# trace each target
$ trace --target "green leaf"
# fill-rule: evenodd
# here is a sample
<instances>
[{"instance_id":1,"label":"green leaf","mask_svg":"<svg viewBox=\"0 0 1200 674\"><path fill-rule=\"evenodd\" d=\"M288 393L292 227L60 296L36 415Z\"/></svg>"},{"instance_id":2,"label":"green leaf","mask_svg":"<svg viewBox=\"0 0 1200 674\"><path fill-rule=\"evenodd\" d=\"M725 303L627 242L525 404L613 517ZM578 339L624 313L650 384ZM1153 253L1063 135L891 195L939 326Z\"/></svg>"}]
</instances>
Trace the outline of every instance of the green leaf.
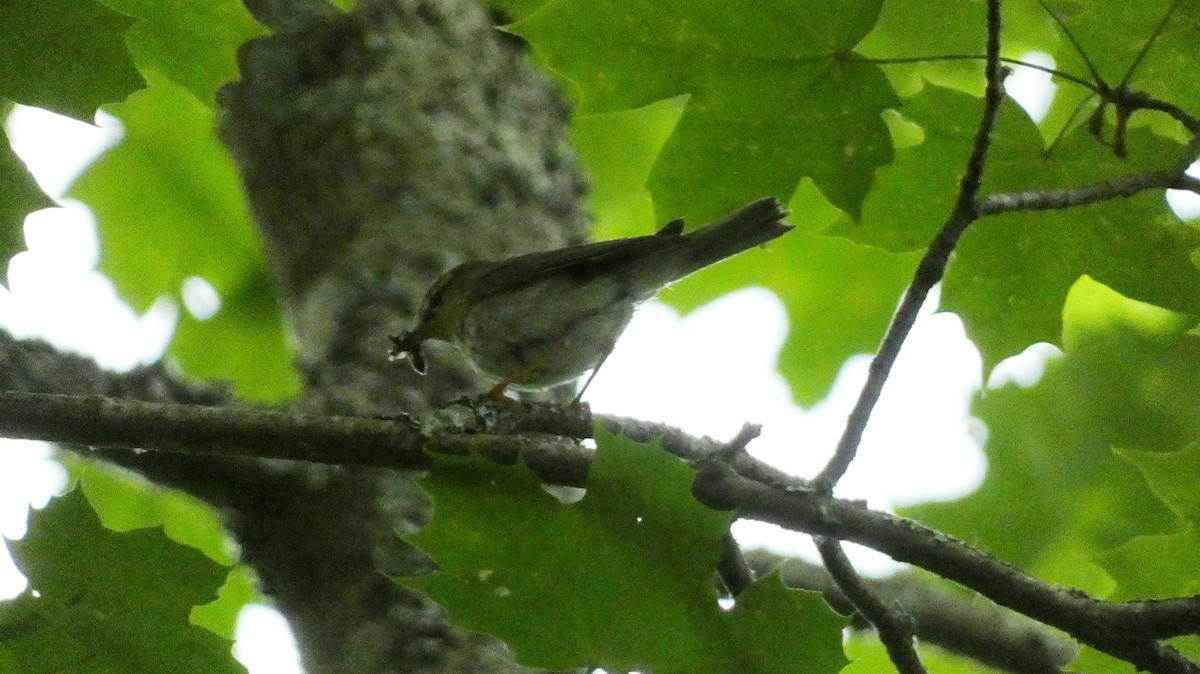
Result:
<instances>
[{"instance_id":1,"label":"green leaf","mask_svg":"<svg viewBox=\"0 0 1200 674\"><path fill-rule=\"evenodd\" d=\"M1200 445L1194 444L1185 450L1165 453L1123 450L1116 453L1140 469L1152 491L1187 522L1179 533L1137 537L1118 547L1097 556L1097 561L1116 582L1115 590L1106 598L1113 601L1123 601L1185 597L1200 594L1200 533L1197 529L1197 502L1194 485L1200 478ZM1132 672L1127 663L1116 663L1109 657L1086 648L1076 664L1089 672ZM1200 658L1200 638L1193 635L1170 640L1170 644L1194 661Z\"/></svg>"},{"instance_id":2,"label":"green leaf","mask_svg":"<svg viewBox=\"0 0 1200 674\"><path fill-rule=\"evenodd\" d=\"M856 215L875 169L891 160L891 145L880 113L897 102L880 69L849 51L872 27L880 6L877 1L861 0L824 9L777 0L737 6L713 1L684 3L551 0L510 29L530 41L550 67L577 85L581 114L636 108L680 95L690 95L685 113L654 167L649 184L662 221L680 216L695 222L705 222L757 197L772 194L788 200L800 178L810 177L833 204Z\"/></svg>"},{"instance_id":3,"label":"green leaf","mask_svg":"<svg viewBox=\"0 0 1200 674\"><path fill-rule=\"evenodd\" d=\"M1179 312L1200 314L1200 273L1190 256L1200 244L1200 232L1183 224L1168 207L1161 191L1148 191L1129 198L1065 210L1008 214L979 221L964 235L943 283L943 307L962 316L968 335L980 349L987 368L1037 342L1057 343L1062 330L1060 309L1070 287L1085 274L1127 296ZM1072 187L1139 171L1167 169L1175 160L1179 146L1144 132L1131 132L1131 158L1120 161L1106 148L1080 130L1061 141L1052 155L1041 161L1032 156L1020 165L997 166L997 172L1015 174L1028 171L1029 187Z\"/></svg>"},{"instance_id":4,"label":"green leaf","mask_svg":"<svg viewBox=\"0 0 1200 674\"><path fill-rule=\"evenodd\" d=\"M52 500L46 508L32 514L26 538L8 543L15 561L29 580L30 590L11 602L0 604L0 632L8 637L0 642L0 650L24 672L246 672L230 653L231 642L188 622L191 607L212 599L229 571L191 548L174 543L157 530L139 530L120 534L104 528L79 491Z\"/></svg>"},{"instance_id":5,"label":"green leaf","mask_svg":"<svg viewBox=\"0 0 1200 674\"><path fill-rule=\"evenodd\" d=\"M219 564L228 565L233 563L225 530L217 515L210 506L183 492L155 485L136 475L96 461L77 458L65 453L62 458L64 467L79 480L79 488L86 497L104 526L115 531L127 531L152 527L162 527L165 534L174 541L198 549Z\"/></svg>"},{"instance_id":6,"label":"green leaf","mask_svg":"<svg viewBox=\"0 0 1200 674\"><path fill-rule=\"evenodd\" d=\"M427 593L446 608L456 625L493 634L506 641L523 664L557 669L594 664L615 672L637 669L659 672L776 672L775 653L785 654L790 667L812 672L836 672L840 667L840 620L815 597L783 589L777 578L764 579L731 614L720 611L712 580L722 538L732 517L703 508L690 494L692 472L685 464L655 447L633 443L599 430L597 438L599 449L588 480L586 497L568 506L547 495L526 468L499 466L473 459L441 459L424 484L436 502L433 522L408 540L434 558L440 570L427 576L397 581Z\"/></svg>"},{"instance_id":7,"label":"green leaf","mask_svg":"<svg viewBox=\"0 0 1200 674\"><path fill-rule=\"evenodd\" d=\"M1180 222L1167 206L1160 191L1149 191L1130 198L1066 210L1017 213L980 219L964 235L945 276L942 307L962 316L968 335L980 349L987 369L1036 342L1057 343L1062 330L1061 307L1070 286L1085 273L1125 294L1178 311L1200 313L1200 273L1189 256L1200 244L1200 233ZM953 209L956 191L981 113L979 100L957 92L932 87L904 103L903 114L924 129L924 143L897 151L897 162L879 172L876 189L868 196L861 225L839 225L832 232L895 251L926 247ZM1044 152L1039 130L1020 108L1010 102L1002 108L992 144L982 192L986 194L1032 189L1069 188L1135 172L1168 168L1180 151L1177 145L1142 132L1132 133L1132 156L1124 161L1082 131L1063 139L1051 155Z\"/></svg>"},{"instance_id":8,"label":"green leaf","mask_svg":"<svg viewBox=\"0 0 1200 674\"><path fill-rule=\"evenodd\" d=\"M1110 600L1153 599L1186 596L1200 593L1200 534L1196 531L1200 521L1200 500L1197 496L1195 485L1200 478L1200 444L1192 444L1188 448L1174 452L1117 450L1116 454L1139 470L1153 493L1179 516L1184 525L1179 533L1139 537L1098 556L1098 561L1118 584Z\"/></svg>"},{"instance_id":9,"label":"green leaf","mask_svg":"<svg viewBox=\"0 0 1200 674\"><path fill-rule=\"evenodd\" d=\"M885 2L878 21L872 31L856 48L859 52L873 59L899 59L906 62L886 64L884 68L893 84L905 95L913 95L928 82L981 95L984 86L983 63L982 57L986 36L986 7L984 3L955 0L905 0ZM1058 37L1047 17L1034 0L1008 0L1002 4L1001 56L1019 58L1032 50L1049 51L1058 45ZM931 58L944 56L962 58L952 59Z\"/></svg>"},{"instance_id":10,"label":"green leaf","mask_svg":"<svg viewBox=\"0 0 1200 674\"><path fill-rule=\"evenodd\" d=\"M1062 331L1061 306L1071 285L1085 273L1129 296L1177 311L1200 313L1200 272L1189 256L1200 244L1200 232L1183 224L1168 208L1161 191L1147 191L1134 197L1065 210L1016 213L979 219L964 235L947 271L943 287L943 307L962 316L968 335L980 349L987 369L1036 342L1058 343ZM906 102L902 113L925 131L922 144L897 151L897 162L879 171L876 189L868 196L861 225L843 224L831 230L860 242L900 251L926 247L953 209L958 184L980 117L980 100L961 93L931 87ZM1038 129L1020 108L1009 102L1002 109L992 142L982 193L1074 187L1140 171L1166 169L1179 153L1178 145L1143 132L1131 133L1131 157L1123 160L1081 130L1060 141L1053 153L1045 153Z\"/></svg>"},{"instance_id":11,"label":"green leaf","mask_svg":"<svg viewBox=\"0 0 1200 674\"><path fill-rule=\"evenodd\" d=\"M1098 561L1117 583L1117 590L1108 598L1116 601L1142 599L1160 599L1196 595L1200 590L1200 537L1193 527L1182 533L1138 537L1112 550L1098 556ZM1192 471L1186 474L1193 479L1198 476Z\"/></svg>"},{"instance_id":12,"label":"green leaf","mask_svg":"<svg viewBox=\"0 0 1200 674\"><path fill-rule=\"evenodd\" d=\"M1127 450L1118 450L1117 455L1134 465L1141 472L1152 492L1178 515L1193 526L1200 525L1200 494L1191 478L1200 477L1200 444L1193 444L1187 448L1174 452L1158 452ZM1200 552L1200 548L1196 548L1193 556ZM1200 575L1195 578L1200 583Z\"/></svg>"},{"instance_id":13,"label":"green leaf","mask_svg":"<svg viewBox=\"0 0 1200 674\"><path fill-rule=\"evenodd\" d=\"M158 526L173 541L198 549L215 562L227 566L235 562L225 528L212 507L181 491L160 487L134 474L98 461L78 458L70 454L62 454L60 458L72 477L77 478L80 490L94 509L103 526L121 532ZM261 601L249 568L235 565L213 602L195 607L191 614L192 622L229 639L233 638L236 621L242 607L253 601Z\"/></svg>"},{"instance_id":14,"label":"green leaf","mask_svg":"<svg viewBox=\"0 0 1200 674\"><path fill-rule=\"evenodd\" d=\"M1136 335L1137 340L1144 343L1144 348L1166 349L1174 344L1198 322L1194 316L1175 313L1157 306L1132 300L1085 276L1072 286L1063 311L1063 345L1068 352L1083 352L1093 347L1093 342L1100 336L1100 345L1096 348L1105 349L1104 342L1110 335L1128 332Z\"/></svg>"},{"instance_id":15,"label":"green leaf","mask_svg":"<svg viewBox=\"0 0 1200 674\"><path fill-rule=\"evenodd\" d=\"M257 270L258 274L246 279L243 286L232 289L229 295L222 297L223 306L213 317L200 321L187 314L182 317L167 352L191 376L203 379L228 379L239 396L260 401L276 401L295 395L300 391L301 382L292 364L292 353L288 342L274 289L264 270Z\"/></svg>"},{"instance_id":16,"label":"green leaf","mask_svg":"<svg viewBox=\"0 0 1200 674\"><path fill-rule=\"evenodd\" d=\"M176 294L183 281L190 276L202 276L220 292L236 286L249 272L263 267L262 247L249 221L247 207L233 163L213 131L214 114L182 87L157 77L151 86L111 109L124 125L125 135L120 143L100 156L70 187L67 195L84 201L96 215L102 249L100 268L116 285L122 298L139 311L145 311L159 296Z\"/></svg>"},{"instance_id":17,"label":"green leaf","mask_svg":"<svg viewBox=\"0 0 1200 674\"><path fill-rule=\"evenodd\" d=\"M511 21L519 20L532 13L544 4L547 0L498 0L490 5L503 12L504 17Z\"/></svg>"},{"instance_id":18,"label":"green leaf","mask_svg":"<svg viewBox=\"0 0 1200 674\"><path fill-rule=\"evenodd\" d=\"M215 94L221 84L238 78L236 55L238 47L249 39L267 34L266 29L255 21L242 3L236 0L176 0L167 4L151 0L102 0L115 9L141 19L129 32L129 45L142 71L156 72L184 86L208 107L215 108Z\"/></svg>"},{"instance_id":19,"label":"green leaf","mask_svg":"<svg viewBox=\"0 0 1200 674\"><path fill-rule=\"evenodd\" d=\"M1092 558L1110 581L1110 587L1096 594L1115 600L1192 595L1200 562L1196 554L1194 498L1190 493L1192 485L1200 476L1195 469L1193 452L1176 452L1116 450L1117 456L1141 468L1151 492L1178 516L1191 521L1181 533L1138 536ZM1073 290L1064 315L1066 326L1064 342L1071 351L1084 351L1093 347L1096 332L1133 331L1146 348L1169 350L1196 321L1192 317L1175 314L1159 308L1121 298L1110 290L1085 278ZM1129 665L1086 648L1077 665L1090 672L1130 672ZM1157 390L1155 370L1147 370L1133 383L1141 389ZM1145 447L1154 447L1155 438L1142 439ZM1180 403L1187 405L1190 398L1184 398Z\"/></svg>"},{"instance_id":20,"label":"green leaf","mask_svg":"<svg viewBox=\"0 0 1200 674\"><path fill-rule=\"evenodd\" d=\"M924 142L896 150L896 161L877 172L875 185L865 201L861 223L842 221L831 232L861 243L895 251L912 251L926 248L954 209L962 172L973 147L975 130L981 119L981 101L976 97L947 89L931 86L905 102L901 111L906 121L919 125ZM1001 108L990 151L983 192L1008 191L1030 187L1033 183L1023 168L1031 162L1040 163L1043 145L1036 127L1021 108L1009 102Z\"/></svg>"},{"instance_id":21,"label":"green leaf","mask_svg":"<svg viewBox=\"0 0 1200 674\"><path fill-rule=\"evenodd\" d=\"M852 661L840 674L890 674L897 671L887 654L886 650L876 637L856 631L846 642L845 647L846 654ZM1000 671L980 664L970 659L952 654L926 643L920 643L918 653L929 674L995 674Z\"/></svg>"},{"instance_id":22,"label":"green leaf","mask_svg":"<svg viewBox=\"0 0 1200 674\"><path fill-rule=\"evenodd\" d=\"M122 298L140 312L164 295L179 301L183 281L197 275L212 285L222 299L222 310L202 328L186 317L170 350L190 375L230 379L237 393L257 399L275 399L294 392L297 382L289 367L290 356L282 335L282 321L266 282L265 261L260 238L251 223L241 185L230 157L213 130L213 113L183 87L156 76L151 86L113 109L127 131L123 141L96 160L70 189L69 194L86 202L96 214L101 244L100 268L114 282ZM220 341L201 346L199 339L219 337Z\"/></svg>"},{"instance_id":23,"label":"green leaf","mask_svg":"<svg viewBox=\"0 0 1200 674\"><path fill-rule=\"evenodd\" d=\"M918 254L897 254L859 245L834 237L794 232L775 247L779 256L787 256L787 264L772 262L771 273L763 274L762 268L753 271L756 283L772 290L784 301L789 320L789 330L780 355L779 370L786 377L796 402L810 406L827 394L843 364L852 355L875 352L886 330L901 295L910 282L919 258ZM672 295L673 302L682 302L696 285L679 284L677 297ZM754 259L739 262L750 266Z\"/></svg>"},{"instance_id":24,"label":"green leaf","mask_svg":"<svg viewBox=\"0 0 1200 674\"><path fill-rule=\"evenodd\" d=\"M231 570L224 584L218 592L218 598L211 603L197 606L192 610L190 617L193 624L206 628L214 633L231 640L234 638L236 625L243 608L250 603L265 603L266 601L258 591L255 584L255 573L248 566L238 565Z\"/></svg>"},{"instance_id":25,"label":"green leaf","mask_svg":"<svg viewBox=\"0 0 1200 674\"><path fill-rule=\"evenodd\" d=\"M594 239L601 240L645 235L657 231L659 224L656 220L652 198L646 186L653 165L684 111L686 100L680 97L636 109L589 115L576 115L571 122L571 144L579 154L590 182L589 209L593 216L592 231Z\"/></svg>"},{"instance_id":26,"label":"green leaf","mask_svg":"<svg viewBox=\"0 0 1200 674\"><path fill-rule=\"evenodd\" d=\"M1194 114L1200 107L1200 84L1194 74L1200 63L1200 55L1196 48L1196 27L1200 22L1200 3L1195 0L1149 0L1133 3L1116 0L1099 0L1083 3L1073 0L1047 0L1048 8L1062 19L1104 81L1113 88L1125 82L1130 89L1169 101ZM1055 56L1064 70L1091 79L1082 57L1067 39L1061 39Z\"/></svg>"},{"instance_id":27,"label":"green leaf","mask_svg":"<svg viewBox=\"0 0 1200 674\"><path fill-rule=\"evenodd\" d=\"M799 591L786 588L776 572L754 582L739 596L733 609L721 616L733 640L737 643L746 659L734 672L780 672L801 669L806 672L839 672L847 662L841 647L840 631L847 621L833 615L820 593Z\"/></svg>"},{"instance_id":28,"label":"green leaf","mask_svg":"<svg viewBox=\"0 0 1200 674\"><path fill-rule=\"evenodd\" d=\"M1115 88L1131 73L1127 85L1134 91L1146 93L1178 105L1194 115L1200 104L1200 87L1190 75L1200 64L1200 57L1194 48L1195 26L1200 20L1200 4L1192 0L1175 3L1171 0L1131 3L1109 0L1085 3L1068 0L1055 0L1047 3L1051 11L1063 19L1107 84ZM1086 123L1097 107L1098 99L1091 91L1081 86L1070 84L1060 88L1042 125L1048 137L1056 137L1069 122L1076 126ZM1140 111L1132 116L1129 123L1134 127L1146 126L1157 133L1185 143L1191 135L1179 124L1158 111ZM1046 50L1055 56L1059 69L1089 81L1093 78L1080 53L1064 35L1056 48ZM1103 136L1111 141L1115 120L1109 110ZM1139 57L1144 45L1150 45L1144 56ZM1111 30L1114 25L1120 25L1122 30ZM1174 13L1166 17L1173 5Z\"/></svg>"},{"instance_id":29,"label":"green leaf","mask_svg":"<svg viewBox=\"0 0 1200 674\"><path fill-rule=\"evenodd\" d=\"M24 249L23 225L26 216L34 211L55 206L55 202L43 192L19 157L13 152L3 128L0 126L0 260L6 260ZM4 109L0 105L0 117L4 117Z\"/></svg>"},{"instance_id":30,"label":"green leaf","mask_svg":"<svg viewBox=\"0 0 1200 674\"><path fill-rule=\"evenodd\" d=\"M968 540L1003 559L1054 582L1079 582L1062 576L1086 558L1140 536L1174 534L1179 527L1177 518L1141 480L1132 479L1129 465L1110 451L1113 445L1143 452L1182 447L1200 435L1200 360L1200 337L1182 332L1196 323L1191 318L1145 320L1146 312L1162 311L1129 300L1084 278L1071 291L1064 314L1071 337L1066 354L1048 362L1040 382L1027 389L1010 383L977 399L972 412L987 424L988 475L980 490L956 502L918 506L905 512L926 524Z\"/></svg>"},{"instance_id":31,"label":"green leaf","mask_svg":"<svg viewBox=\"0 0 1200 674\"><path fill-rule=\"evenodd\" d=\"M134 20L111 10L92 0L50 0L45 2L6 2L0 12L0 35L5 35L5 48L0 54L0 96L20 103L44 108L89 123L93 121L95 111L100 105L121 100L144 84L125 46L125 33Z\"/></svg>"}]
</instances>

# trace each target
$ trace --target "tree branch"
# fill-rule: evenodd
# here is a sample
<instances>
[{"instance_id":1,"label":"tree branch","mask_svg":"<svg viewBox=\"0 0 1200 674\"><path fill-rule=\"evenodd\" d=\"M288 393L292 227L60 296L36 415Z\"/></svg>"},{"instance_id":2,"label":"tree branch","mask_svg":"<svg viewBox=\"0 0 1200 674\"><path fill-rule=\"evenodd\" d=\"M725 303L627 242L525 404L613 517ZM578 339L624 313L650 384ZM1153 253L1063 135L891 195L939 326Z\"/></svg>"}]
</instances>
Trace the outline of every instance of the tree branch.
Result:
<instances>
[{"instance_id":1,"label":"tree branch","mask_svg":"<svg viewBox=\"0 0 1200 674\"><path fill-rule=\"evenodd\" d=\"M1130 105L1137 108L1160 111L1170 116L1179 122L1194 135L1200 135L1200 120L1175 104L1157 99L1148 95L1135 92L1128 92L1125 96Z\"/></svg>"},{"instance_id":2,"label":"tree branch","mask_svg":"<svg viewBox=\"0 0 1200 674\"><path fill-rule=\"evenodd\" d=\"M718 575L731 597L737 597L754 582L754 576L736 540L730 531L726 531L721 540L721 553L717 569ZM739 455L745 455L747 445L761 434L761 425L746 423L735 436L722 448L712 455L713 460L726 462Z\"/></svg>"},{"instance_id":3,"label":"tree branch","mask_svg":"<svg viewBox=\"0 0 1200 674\"><path fill-rule=\"evenodd\" d=\"M992 215L1007 212L1029 210L1056 210L1134 196L1147 189L1180 189L1200 193L1200 180L1174 171L1155 171L1128 175L1105 180L1092 184L1063 189L1036 190L988 195L978 200L976 208L979 215Z\"/></svg>"},{"instance_id":4,"label":"tree branch","mask_svg":"<svg viewBox=\"0 0 1200 674\"><path fill-rule=\"evenodd\" d=\"M981 183L992 132L1004 97L1003 80L1007 71L1001 67L999 59L999 40L1000 22L998 0L989 0L988 9L986 87L983 115L975 136L971 155L967 163L954 210L927 249L918 267L876 355L869 366L868 378L850 414L844 431L832 457L813 481L817 489L829 493L853 462L870 417L903 344L912 327L929 291L942 279L950 256L967 227L979 216L974 202Z\"/></svg>"},{"instance_id":5,"label":"tree branch","mask_svg":"<svg viewBox=\"0 0 1200 674\"><path fill-rule=\"evenodd\" d=\"M426 467L428 462L421 450L421 437L413 424L401 421L277 412L247 408L166 404L114 399L97 396L2 392L0 396L0 434L11 438L40 440L108 448L143 449L200 456L229 456L413 469Z\"/></svg>"},{"instance_id":6,"label":"tree branch","mask_svg":"<svg viewBox=\"0 0 1200 674\"><path fill-rule=\"evenodd\" d=\"M1112 605L1114 609L1105 618L1106 623L1114 630L1130 636L1144 638L1166 638L1179 636L1200 634L1200 596L1170 599L1133 601Z\"/></svg>"},{"instance_id":7,"label":"tree branch","mask_svg":"<svg viewBox=\"0 0 1200 674\"><path fill-rule=\"evenodd\" d=\"M1001 23L1000 0L987 0L986 78L985 103L982 119L976 134L953 214L928 249L875 358L870 365L868 378L832 457L813 482L822 493L831 493L855 457L867 424L893 366L930 289L941 279L950 255L962 234L977 215L975 200L981 184L992 133L1004 96L1003 83L1006 73L999 62ZM857 610L874 625L893 663L902 674L920 674L926 671L916 652L909 619L877 599L859 577L836 539L817 536L816 541L823 559L832 576Z\"/></svg>"},{"instance_id":8,"label":"tree branch","mask_svg":"<svg viewBox=\"0 0 1200 674\"><path fill-rule=\"evenodd\" d=\"M857 573L837 539L817 535L815 540L826 569L845 597L858 613L873 625L892 662L900 674L925 674L926 670L916 651L914 640L912 619L902 606L890 607L877 597Z\"/></svg>"},{"instance_id":9,"label":"tree branch","mask_svg":"<svg viewBox=\"0 0 1200 674\"><path fill-rule=\"evenodd\" d=\"M730 532L726 532L721 541L721 556L718 563L718 575L731 597L737 597L754 582L754 576L736 540Z\"/></svg>"}]
</instances>

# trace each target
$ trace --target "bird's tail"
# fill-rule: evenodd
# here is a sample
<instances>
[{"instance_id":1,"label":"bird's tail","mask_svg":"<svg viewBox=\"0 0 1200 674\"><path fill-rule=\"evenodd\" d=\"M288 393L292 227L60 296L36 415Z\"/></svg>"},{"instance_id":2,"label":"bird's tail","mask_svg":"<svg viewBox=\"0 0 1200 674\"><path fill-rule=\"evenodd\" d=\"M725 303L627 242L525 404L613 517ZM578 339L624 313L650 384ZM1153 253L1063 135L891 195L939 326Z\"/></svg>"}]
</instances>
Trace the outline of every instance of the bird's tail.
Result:
<instances>
[{"instance_id":1,"label":"bird's tail","mask_svg":"<svg viewBox=\"0 0 1200 674\"><path fill-rule=\"evenodd\" d=\"M768 242L792 230L793 226L782 221L788 213L773 196L757 200L717 221L695 231L681 235L688 242L690 250L688 257L690 268L681 272L686 275L755 246Z\"/></svg>"}]
</instances>

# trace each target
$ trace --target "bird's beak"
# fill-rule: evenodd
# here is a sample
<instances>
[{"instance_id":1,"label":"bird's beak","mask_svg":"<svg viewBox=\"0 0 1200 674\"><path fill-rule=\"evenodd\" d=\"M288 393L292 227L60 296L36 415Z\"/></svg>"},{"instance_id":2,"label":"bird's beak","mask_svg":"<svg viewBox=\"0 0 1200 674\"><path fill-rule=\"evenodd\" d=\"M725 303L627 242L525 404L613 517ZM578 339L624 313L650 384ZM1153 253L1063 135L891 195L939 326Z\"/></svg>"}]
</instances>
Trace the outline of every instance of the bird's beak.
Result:
<instances>
[{"instance_id":1,"label":"bird's beak","mask_svg":"<svg viewBox=\"0 0 1200 674\"><path fill-rule=\"evenodd\" d=\"M392 347L389 352L389 360L394 362L406 358L416 372L423 375L426 371L426 365L422 350L423 338L415 331L408 331L398 336L390 336Z\"/></svg>"}]
</instances>

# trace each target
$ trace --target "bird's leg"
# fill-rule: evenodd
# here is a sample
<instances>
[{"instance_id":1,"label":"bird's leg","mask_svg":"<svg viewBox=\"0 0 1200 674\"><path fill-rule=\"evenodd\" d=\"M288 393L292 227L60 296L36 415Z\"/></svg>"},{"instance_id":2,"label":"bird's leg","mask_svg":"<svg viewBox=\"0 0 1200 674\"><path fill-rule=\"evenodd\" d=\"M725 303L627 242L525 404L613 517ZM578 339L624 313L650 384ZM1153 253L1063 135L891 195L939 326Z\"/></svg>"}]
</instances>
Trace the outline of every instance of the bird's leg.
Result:
<instances>
[{"instance_id":1,"label":"bird's leg","mask_svg":"<svg viewBox=\"0 0 1200 674\"><path fill-rule=\"evenodd\" d=\"M508 387L523 379L528 374L540 366L540 362L530 362L511 374L507 376L489 390L486 395L490 398L497 401L510 400L505 394Z\"/></svg>"},{"instance_id":2,"label":"bird's leg","mask_svg":"<svg viewBox=\"0 0 1200 674\"><path fill-rule=\"evenodd\" d=\"M486 392L487 397L497 401L503 401L507 400L512 401L505 394L507 388L516 382L520 378L524 371L520 371L502 380Z\"/></svg>"}]
</instances>

